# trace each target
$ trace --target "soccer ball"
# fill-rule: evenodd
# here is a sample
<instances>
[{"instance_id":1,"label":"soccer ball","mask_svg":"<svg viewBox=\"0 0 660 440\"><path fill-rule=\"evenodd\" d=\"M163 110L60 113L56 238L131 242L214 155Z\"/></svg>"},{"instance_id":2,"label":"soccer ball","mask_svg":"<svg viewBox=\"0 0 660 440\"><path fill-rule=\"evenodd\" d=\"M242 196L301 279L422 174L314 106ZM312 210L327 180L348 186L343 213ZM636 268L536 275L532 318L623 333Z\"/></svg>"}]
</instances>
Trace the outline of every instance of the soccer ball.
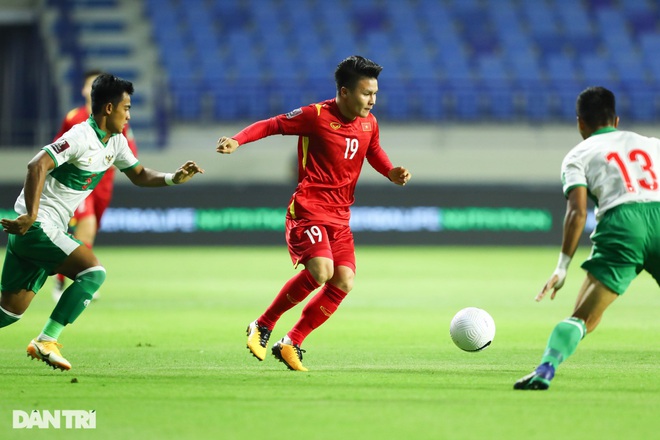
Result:
<instances>
[{"instance_id":1,"label":"soccer ball","mask_svg":"<svg viewBox=\"0 0 660 440\"><path fill-rule=\"evenodd\" d=\"M491 344L495 335L495 324L493 318L485 311L481 309L473 307L461 309L453 318L450 325L450 335L453 341L460 349L470 352L475 352L483 350Z\"/></svg>"}]
</instances>

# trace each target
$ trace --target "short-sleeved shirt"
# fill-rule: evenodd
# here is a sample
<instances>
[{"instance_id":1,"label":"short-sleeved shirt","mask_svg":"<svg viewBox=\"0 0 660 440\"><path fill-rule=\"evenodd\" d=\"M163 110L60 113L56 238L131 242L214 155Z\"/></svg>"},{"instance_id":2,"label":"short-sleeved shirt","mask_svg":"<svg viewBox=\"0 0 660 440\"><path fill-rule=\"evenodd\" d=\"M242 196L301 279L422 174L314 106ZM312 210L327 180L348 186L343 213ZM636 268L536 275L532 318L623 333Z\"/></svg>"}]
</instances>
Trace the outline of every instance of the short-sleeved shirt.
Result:
<instances>
[{"instance_id":1,"label":"short-sleeved shirt","mask_svg":"<svg viewBox=\"0 0 660 440\"><path fill-rule=\"evenodd\" d=\"M106 145L100 140L107 134L100 130L91 116L87 121L77 125L60 137L59 140L42 148L52 157L56 167L46 176L36 221L48 224L53 224L65 231L74 211L91 192L109 168L115 165L122 171L135 167L139 162L128 146L126 138L122 134L112 135ZM22 190L13 208L19 214L27 214L24 192Z\"/></svg>"},{"instance_id":2,"label":"short-sleeved shirt","mask_svg":"<svg viewBox=\"0 0 660 440\"><path fill-rule=\"evenodd\" d=\"M585 186L590 197L597 206L596 217L599 221L606 211L621 204L632 203L660 202L660 139L647 137L628 131L620 131L610 127L598 131L572 149L563 160L561 174L564 194L568 195L569 191L577 186Z\"/></svg>"},{"instance_id":3,"label":"short-sleeved shirt","mask_svg":"<svg viewBox=\"0 0 660 440\"><path fill-rule=\"evenodd\" d=\"M75 125L87 121L90 115L85 105L69 110L62 123L60 129L53 140L55 142ZM107 170L104 176L95 188L95 194L103 199L110 200L113 192L114 177L115 171L113 166ZM137 158L137 145L129 124L126 124L122 133L127 139L129 147Z\"/></svg>"}]
</instances>

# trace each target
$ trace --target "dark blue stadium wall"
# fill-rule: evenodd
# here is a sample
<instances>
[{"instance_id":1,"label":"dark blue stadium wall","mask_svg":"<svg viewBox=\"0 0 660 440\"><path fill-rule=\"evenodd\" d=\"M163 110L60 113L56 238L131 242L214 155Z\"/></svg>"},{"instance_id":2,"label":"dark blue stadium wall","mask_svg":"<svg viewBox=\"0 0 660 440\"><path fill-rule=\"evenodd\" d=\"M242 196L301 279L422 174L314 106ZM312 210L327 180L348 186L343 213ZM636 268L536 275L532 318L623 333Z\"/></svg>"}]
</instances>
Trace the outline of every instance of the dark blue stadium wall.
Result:
<instances>
[{"instance_id":1,"label":"dark blue stadium wall","mask_svg":"<svg viewBox=\"0 0 660 440\"><path fill-rule=\"evenodd\" d=\"M2 95L0 102L0 146L23 147L32 147L43 143L45 137L50 138L55 135L57 123L61 117L58 113L58 107L52 73L44 49L37 24L33 22L21 23L4 23L0 22L0 83Z\"/></svg>"}]
</instances>

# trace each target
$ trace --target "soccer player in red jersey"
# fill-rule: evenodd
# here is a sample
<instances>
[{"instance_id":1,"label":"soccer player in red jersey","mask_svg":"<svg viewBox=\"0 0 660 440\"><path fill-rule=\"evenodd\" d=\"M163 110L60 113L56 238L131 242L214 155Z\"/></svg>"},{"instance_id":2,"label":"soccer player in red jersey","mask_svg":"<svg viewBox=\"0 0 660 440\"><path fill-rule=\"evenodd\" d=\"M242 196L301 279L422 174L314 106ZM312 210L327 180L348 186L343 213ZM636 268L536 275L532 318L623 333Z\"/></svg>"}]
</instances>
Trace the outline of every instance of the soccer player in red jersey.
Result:
<instances>
[{"instance_id":1,"label":"soccer player in red jersey","mask_svg":"<svg viewBox=\"0 0 660 440\"><path fill-rule=\"evenodd\" d=\"M102 217L112 198L115 172L115 167L110 167L94 190L76 210L70 224L73 228L73 235L91 249L93 245ZM85 105L76 108L69 111L53 141L57 140L74 126L87 120L92 112L91 107L91 92L92 84L97 77L104 72L100 70L90 70L84 73L84 81L81 93L85 100ZM56 274L55 283L53 291L53 299L58 303L65 286L65 277L61 274ZM129 147L135 156L137 156L137 146L128 122L122 132L128 142ZM94 298L98 298L98 293L95 293Z\"/></svg>"},{"instance_id":2,"label":"soccer player in red jersey","mask_svg":"<svg viewBox=\"0 0 660 440\"><path fill-rule=\"evenodd\" d=\"M393 167L387 155L380 145L378 123L371 110L375 104L378 87L377 78L383 67L360 56L351 56L340 62L335 71L337 93L335 98L294 110L286 114L253 123L231 138L221 137L218 141L216 151L222 154L230 154L243 144L277 134L298 136L298 184L289 204L286 219L286 238L290 255L295 266L304 265L304 269L288 281L262 315L249 325L247 347L258 360L264 360L271 332L282 314L302 301L313 291L323 286L304 308L300 319L288 333L273 346L272 354L291 370L308 371L302 364L301 344L312 331L322 325L335 311L352 288L356 267L353 236L349 225L350 207L354 201L354 190L365 159L377 171L397 185L406 185L412 174L404 167Z\"/></svg>"}]
</instances>

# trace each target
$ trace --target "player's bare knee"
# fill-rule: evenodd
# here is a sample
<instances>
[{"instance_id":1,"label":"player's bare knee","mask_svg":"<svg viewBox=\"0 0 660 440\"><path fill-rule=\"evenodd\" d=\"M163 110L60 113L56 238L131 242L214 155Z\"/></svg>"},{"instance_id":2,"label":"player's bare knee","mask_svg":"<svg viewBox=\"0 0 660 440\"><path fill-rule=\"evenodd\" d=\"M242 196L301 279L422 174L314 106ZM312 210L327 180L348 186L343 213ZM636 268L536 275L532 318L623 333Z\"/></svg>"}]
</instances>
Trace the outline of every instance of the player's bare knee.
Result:
<instances>
[{"instance_id":1,"label":"player's bare knee","mask_svg":"<svg viewBox=\"0 0 660 440\"><path fill-rule=\"evenodd\" d=\"M354 281L355 272L346 266L339 265L336 270L333 277L330 281L334 286L347 293L348 293L352 290Z\"/></svg>"},{"instance_id":2,"label":"player's bare knee","mask_svg":"<svg viewBox=\"0 0 660 440\"><path fill-rule=\"evenodd\" d=\"M328 281L332 279L335 274L334 267L332 263L332 260L323 258L313 258L308 261L305 265L306 268L314 278L318 284L323 284Z\"/></svg>"},{"instance_id":3,"label":"player's bare knee","mask_svg":"<svg viewBox=\"0 0 660 440\"><path fill-rule=\"evenodd\" d=\"M27 295L27 291L21 291L19 292L2 292L0 299L0 307L7 315L16 317L16 321L26 311L32 299Z\"/></svg>"},{"instance_id":4,"label":"player's bare knee","mask_svg":"<svg viewBox=\"0 0 660 440\"><path fill-rule=\"evenodd\" d=\"M334 273L334 269L330 266L319 265L314 267L313 269L309 269L311 274L318 284L323 284L332 279Z\"/></svg>"},{"instance_id":5,"label":"player's bare knee","mask_svg":"<svg viewBox=\"0 0 660 440\"><path fill-rule=\"evenodd\" d=\"M353 277L336 277L332 280L332 284L334 285L341 290L346 293L348 293L352 290L353 286Z\"/></svg>"}]
</instances>

